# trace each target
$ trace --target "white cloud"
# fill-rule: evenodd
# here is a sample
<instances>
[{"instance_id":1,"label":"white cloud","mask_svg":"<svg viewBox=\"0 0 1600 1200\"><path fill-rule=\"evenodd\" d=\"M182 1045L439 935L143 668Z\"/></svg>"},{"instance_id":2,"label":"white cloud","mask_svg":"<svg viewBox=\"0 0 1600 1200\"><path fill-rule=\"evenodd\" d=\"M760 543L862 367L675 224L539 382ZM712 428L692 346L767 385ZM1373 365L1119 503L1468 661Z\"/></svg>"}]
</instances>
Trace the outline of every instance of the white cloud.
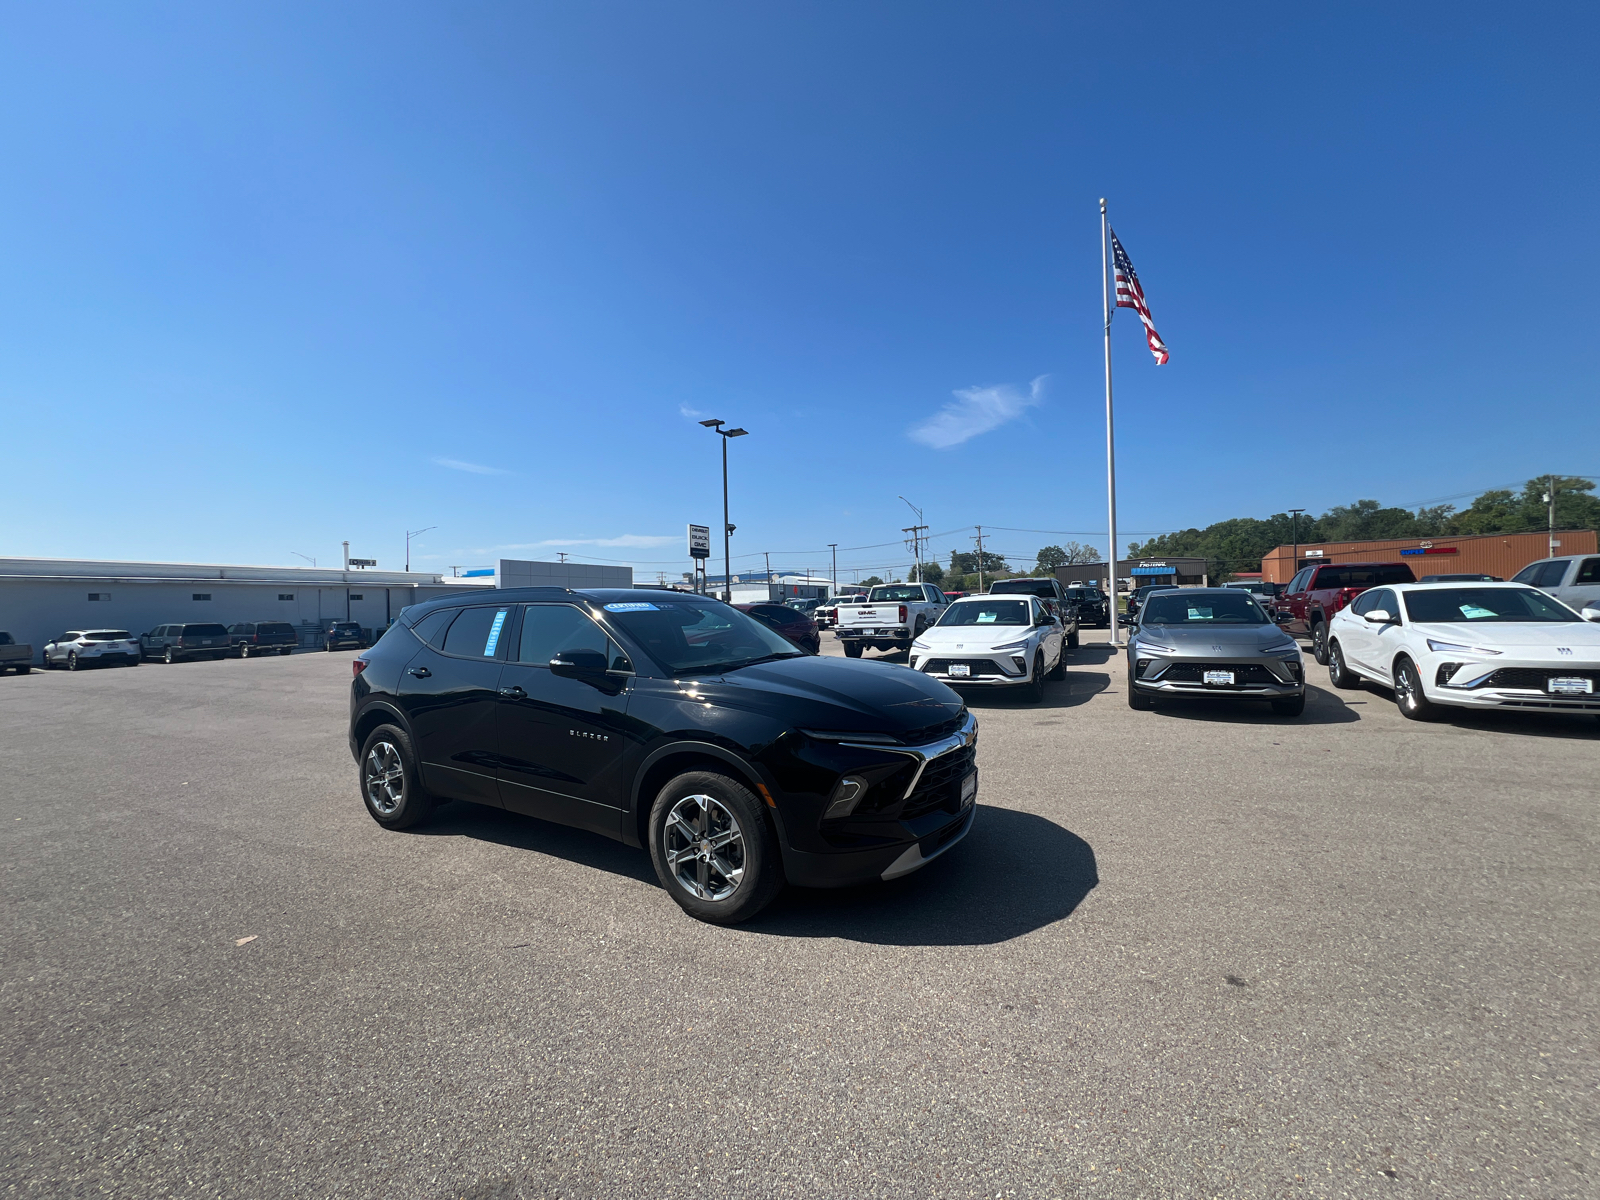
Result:
<instances>
[{"instance_id":1,"label":"white cloud","mask_svg":"<svg viewBox=\"0 0 1600 1200\"><path fill-rule=\"evenodd\" d=\"M934 449L949 449L996 428L1022 415L1025 410L1042 402L1043 386L1047 376L1041 375L1033 380L1025 395L1012 385L997 385L954 390L955 400L946 404L938 413L908 431L908 436L914 441Z\"/></svg>"},{"instance_id":2,"label":"white cloud","mask_svg":"<svg viewBox=\"0 0 1600 1200\"><path fill-rule=\"evenodd\" d=\"M706 418L708 414L704 411L695 409L686 404L680 404L679 413L686 418L697 421Z\"/></svg>"},{"instance_id":3,"label":"white cloud","mask_svg":"<svg viewBox=\"0 0 1600 1200\"><path fill-rule=\"evenodd\" d=\"M449 458L436 457L432 461L437 465L454 470L483 475L499 475L510 474L507 470Z\"/></svg>"}]
</instances>

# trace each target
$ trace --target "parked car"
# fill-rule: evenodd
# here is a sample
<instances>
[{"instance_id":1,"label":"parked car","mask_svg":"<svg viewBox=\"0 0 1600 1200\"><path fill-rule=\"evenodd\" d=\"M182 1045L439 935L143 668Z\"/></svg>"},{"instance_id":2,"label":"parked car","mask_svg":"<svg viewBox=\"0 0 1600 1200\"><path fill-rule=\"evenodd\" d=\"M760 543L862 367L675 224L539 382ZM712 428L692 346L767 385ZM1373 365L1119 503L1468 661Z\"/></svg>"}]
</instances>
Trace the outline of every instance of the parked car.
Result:
<instances>
[{"instance_id":1,"label":"parked car","mask_svg":"<svg viewBox=\"0 0 1600 1200\"><path fill-rule=\"evenodd\" d=\"M1266 581L1237 581L1221 585L1227 588L1245 591L1260 598L1264 601L1274 599L1284 591L1283 585Z\"/></svg>"},{"instance_id":2,"label":"parked car","mask_svg":"<svg viewBox=\"0 0 1600 1200\"><path fill-rule=\"evenodd\" d=\"M913 641L909 666L953 686L1021 687L1028 699L1035 702L1043 700L1045 679L1062 680L1065 676L1066 632L1060 618L1041 597L1029 594L971 596L951 603L935 625Z\"/></svg>"},{"instance_id":3,"label":"parked car","mask_svg":"<svg viewBox=\"0 0 1600 1200\"><path fill-rule=\"evenodd\" d=\"M270 654L289 655L298 644L298 635L292 624L280 620L249 623L239 623L228 627L230 645L237 656L245 658L255 655Z\"/></svg>"},{"instance_id":4,"label":"parked car","mask_svg":"<svg viewBox=\"0 0 1600 1200\"><path fill-rule=\"evenodd\" d=\"M491 601L458 594L410 606L382 642L354 659L348 738L366 811L385 828L409 828L426 819L437 800L467 800L584 828L649 851L662 887L685 911L702 920L729 924L756 915L784 885L841 886L905 875L952 849L971 829L975 812L977 723L954 690L898 665L805 654L762 623L716 599L668 591L529 588L498 591Z\"/></svg>"},{"instance_id":5,"label":"parked car","mask_svg":"<svg viewBox=\"0 0 1600 1200\"><path fill-rule=\"evenodd\" d=\"M989 595L1032 595L1038 597L1060 621L1066 632L1066 646L1074 648L1079 645L1079 612L1077 603L1057 578L1018 577L994 582L989 589Z\"/></svg>"},{"instance_id":6,"label":"parked car","mask_svg":"<svg viewBox=\"0 0 1600 1200\"><path fill-rule=\"evenodd\" d=\"M857 603L866 599L866 593L842 593L837 596L824 601L812 612L811 616L820 628L832 628L837 622L837 610L840 604Z\"/></svg>"},{"instance_id":7,"label":"parked car","mask_svg":"<svg viewBox=\"0 0 1600 1200\"><path fill-rule=\"evenodd\" d=\"M738 609L748 614L774 630L808 653L820 654L820 636L815 621L785 604L767 603L733 605Z\"/></svg>"},{"instance_id":8,"label":"parked car","mask_svg":"<svg viewBox=\"0 0 1600 1200\"><path fill-rule=\"evenodd\" d=\"M1300 716L1305 704L1304 664L1298 644L1286 634L1253 596L1235 589L1218 588L1160 590L1148 595L1127 649L1129 707L1148 711L1156 698L1253 699L1269 701L1275 714Z\"/></svg>"},{"instance_id":9,"label":"parked car","mask_svg":"<svg viewBox=\"0 0 1600 1200\"><path fill-rule=\"evenodd\" d=\"M1069 585L1066 590L1069 597L1077 604L1079 625L1104 627L1109 629L1111 624L1111 606L1104 592L1097 587L1078 585Z\"/></svg>"},{"instance_id":10,"label":"parked car","mask_svg":"<svg viewBox=\"0 0 1600 1200\"><path fill-rule=\"evenodd\" d=\"M1331 619L1329 629L1329 676L1336 688L1359 688L1363 678L1391 688L1402 715L1415 720L1431 719L1445 706L1600 715L1600 606L1576 612L1537 588L1512 583L1404 584L1369 589Z\"/></svg>"},{"instance_id":11,"label":"parked car","mask_svg":"<svg viewBox=\"0 0 1600 1200\"><path fill-rule=\"evenodd\" d=\"M16 643L11 634L0 630L0 674L13 669L19 674L27 674L31 672L32 646L28 643Z\"/></svg>"},{"instance_id":12,"label":"parked car","mask_svg":"<svg viewBox=\"0 0 1600 1200\"><path fill-rule=\"evenodd\" d=\"M1592 556L1551 557L1529 565L1512 577L1513 582L1535 587L1548 593L1573 610L1579 610L1590 605L1600 605L1600 557Z\"/></svg>"},{"instance_id":13,"label":"parked car","mask_svg":"<svg viewBox=\"0 0 1600 1200\"><path fill-rule=\"evenodd\" d=\"M1445 574L1425 575L1417 582L1424 583L1465 582L1504 582L1500 577L1488 574Z\"/></svg>"},{"instance_id":14,"label":"parked car","mask_svg":"<svg viewBox=\"0 0 1600 1200\"><path fill-rule=\"evenodd\" d=\"M913 640L938 620L948 603L942 591L930 584L899 583L872 587L865 602L839 605L837 620L837 635L848 657L859 658L865 649L892 650L908 650Z\"/></svg>"},{"instance_id":15,"label":"parked car","mask_svg":"<svg viewBox=\"0 0 1600 1200\"><path fill-rule=\"evenodd\" d=\"M953 602L954 600L966 597L969 593L965 591L947 591L943 593L947 600Z\"/></svg>"},{"instance_id":16,"label":"parked car","mask_svg":"<svg viewBox=\"0 0 1600 1200\"><path fill-rule=\"evenodd\" d=\"M355 622L332 622L324 635L325 650L331 652L337 649L355 648L362 649L366 647L366 642L359 624Z\"/></svg>"},{"instance_id":17,"label":"parked car","mask_svg":"<svg viewBox=\"0 0 1600 1200\"><path fill-rule=\"evenodd\" d=\"M821 605L822 600L814 598L795 598L783 602L785 606L803 614L809 616Z\"/></svg>"},{"instance_id":18,"label":"parked car","mask_svg":"<svg viewBox=\"0 0 1600 1200\"><path fill-rule=\"evenodd\" d=\"M1370 587L1415 582L1415 577L1408 563L1363 563L1318 564L1301 568L1274 603L1274 612L1288 614L1281 626L1294 636L1306 638L1312 643L1313 656L1319 664L1327 665L1327 629L1332 617L1351 603L1357 596Z\"/></svg>"},{"instance_id":19,"label":"parked car","mask_svg":"<svg viewBox=\"0 0 1600 1200\"><path fill-rule=\"evenodd\" d=\"M222 659L230 654L229 636L226 626L215 623L176 623L159 626L138 638L141 660L159 659L169 664L185 659L203 658Z\"/></svg>"},{"instance_id":20,"label":"parked car","mask_svg":"<svg viewBox=\"0 0 1600 1200\"><path fill-rule=\"evenodd\" d=\"M1146 584L1134 589L1127 597L1126 611L1123 616L1123 622L1129 624L1136 624L1138 614L1146 598L1154 592L1177 589L1172 585Z\"/></svg>"},{"instance_id":21,"label":"parked car","mask_svg":"<svg viewBox=\"0 0 1600 1200\"><path fill-rule=\"evenodd\" d=\"M69 631L58 635L45 645L42 656L45 670L60 667L72 670L90 666L138 665L141 659L138 639L126 630L91 630L87 631Z\"/></svg>"}]
</instances>

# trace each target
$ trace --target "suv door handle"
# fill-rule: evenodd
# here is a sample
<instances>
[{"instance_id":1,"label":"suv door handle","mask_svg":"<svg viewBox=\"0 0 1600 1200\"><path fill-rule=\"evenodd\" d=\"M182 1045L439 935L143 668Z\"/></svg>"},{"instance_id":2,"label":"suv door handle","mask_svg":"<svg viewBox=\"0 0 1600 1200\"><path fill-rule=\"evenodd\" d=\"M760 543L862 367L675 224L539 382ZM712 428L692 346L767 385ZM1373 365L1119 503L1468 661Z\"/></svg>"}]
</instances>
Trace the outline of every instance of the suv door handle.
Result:
<instances>
[{"instance_id":1,"label":"suv door handle","mask_svg":"<svg viewBox=\"0 0 1600 1200\"><path fill-rule=\"evenodd\" d=\"M514 699L521 699L526 698L527 693L521 686L513 685L508 687L503 687L498 689L500 695Z\"/></svg>"},{"instance_id":2,"label":"suv door handle","mask_svg":"<svg viewBox=\"0 0 1600 1200\"><path fill-rule=\"evenodd\" d=\"M431 676L431 671L426 667L414 667L409 669L408 673L413 676L419 678L427 678Z\"/></svg>"}]
</instances>

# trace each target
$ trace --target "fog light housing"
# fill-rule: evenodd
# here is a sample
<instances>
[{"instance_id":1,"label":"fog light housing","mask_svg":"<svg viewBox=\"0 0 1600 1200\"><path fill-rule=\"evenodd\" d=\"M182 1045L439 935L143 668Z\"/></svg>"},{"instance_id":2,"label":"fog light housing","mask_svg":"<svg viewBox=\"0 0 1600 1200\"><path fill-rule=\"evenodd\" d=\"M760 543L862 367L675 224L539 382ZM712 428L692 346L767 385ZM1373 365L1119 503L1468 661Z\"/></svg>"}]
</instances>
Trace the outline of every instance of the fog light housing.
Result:
<instances>
[{"instance_id":1,"label":"fog light housing","mask_svg":"<svg viewBox=\"0 0 1600 1200\"><path fill-rule=\"evenodd\" d=\"M824 814L824 820L836 819L852 815L856 807L868 790L868 785L865 780L857 776L846 776L839 781L835 788L827 809Z\"/></svg>"},{"instance_id":2,"label":"fog light housing","mask_svg":"<svg viewBox=\"0 0 1600 1200\"><path fill-rule=\"evenodd\" d=\"M1026 668L1026 660L1024 656L1016 655L1012 655L1011 660L1015 667L1016 673L1020 674L1025 672Z\"/></svg>"},{"instance_id":3,"label":"fog light housing","mask_svg":"<svg viewBox=\"0 0 1600 1200\"><path fill-rule=\"evenodd\" d=\"M1136 659L1135 666L1135 677L1139 679L1143 677L1152 660L1147 658Z\"/></svg>"},{"instance_id":4,"label":"fog light housing","mask_svg":"<svg viewBox=\"0 0 1600 1200\"><path fill-rule=\"evenodd\" d=\"M1435 684L1440 687L1447 686L1455 673L1460 669L1463 664L1454 662L1446 662L1439 665L1436 672Z\"/></svg>"}]
</instances>

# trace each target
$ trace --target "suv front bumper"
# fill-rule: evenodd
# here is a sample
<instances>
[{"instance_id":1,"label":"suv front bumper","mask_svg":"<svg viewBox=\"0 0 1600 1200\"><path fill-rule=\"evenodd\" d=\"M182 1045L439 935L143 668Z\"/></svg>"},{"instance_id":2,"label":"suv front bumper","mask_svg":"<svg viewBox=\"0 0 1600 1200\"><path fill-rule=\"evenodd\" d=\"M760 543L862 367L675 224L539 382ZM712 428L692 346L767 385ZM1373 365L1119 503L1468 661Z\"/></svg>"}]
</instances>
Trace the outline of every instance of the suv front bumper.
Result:
<instances>
[{"instance_id":1,"label":"suv front bumper","mask_svg":"<svg viewBox=\"0 0 1600 1200\"><path fill-rule=\"evenodd\" d=\"M1303 660L1272 657L1229 658L1224 656L1198 657L1149 657L1143 674L1137 674L1138 657L1130 666L1131 684L1140 693L1155 696L1248 699L1291 699L1305 692ZM1232 671L1237 682L1232 684L1205 683L1204 676L1207 670Z\"/></svg>"}]
</instances>

